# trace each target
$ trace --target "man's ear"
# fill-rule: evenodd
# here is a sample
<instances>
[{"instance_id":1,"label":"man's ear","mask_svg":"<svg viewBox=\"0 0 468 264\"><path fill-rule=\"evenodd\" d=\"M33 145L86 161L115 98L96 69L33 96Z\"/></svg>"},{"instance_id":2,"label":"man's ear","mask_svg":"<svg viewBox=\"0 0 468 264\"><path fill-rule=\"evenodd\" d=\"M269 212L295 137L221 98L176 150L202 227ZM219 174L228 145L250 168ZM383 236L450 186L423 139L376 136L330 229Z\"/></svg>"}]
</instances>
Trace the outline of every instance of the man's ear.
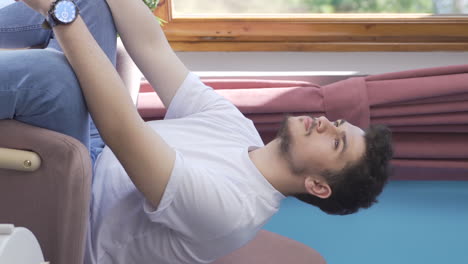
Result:
<instances>
[{"instance_id":1,"label":"man's ear","mask_svg":"<svg viewBox=\"0 0 468 264\"><path fill-rule=\"evenodd\" d=\"M308 175L305 179L305 188L309 194L314 195L320 198L325 199L331 196L332 191L330 187L326 181L317 177L309 176Z\"/></svg>"}]
</instances>

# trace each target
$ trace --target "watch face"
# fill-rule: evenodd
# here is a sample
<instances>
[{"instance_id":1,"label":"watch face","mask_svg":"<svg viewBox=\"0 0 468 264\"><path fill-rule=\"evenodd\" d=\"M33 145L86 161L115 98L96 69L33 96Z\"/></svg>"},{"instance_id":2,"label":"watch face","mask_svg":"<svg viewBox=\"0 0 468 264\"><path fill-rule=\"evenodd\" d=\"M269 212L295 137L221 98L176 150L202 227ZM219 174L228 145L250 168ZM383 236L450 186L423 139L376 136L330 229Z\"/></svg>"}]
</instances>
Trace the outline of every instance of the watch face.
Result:
<instances>
[{"instance_id":1,"label":"watch face","mask_svg":"<svg viewBox=\"0 0 468 264\"><path fill-rule=\"evenodd\" d=\"M72 22L75 18L77 14L76 13L76 8L74 3L70 1L64 0L66 1L61 1L56 4L54 12L54 16L61 22L66 24Z\"/></svg>"}]
</instances>

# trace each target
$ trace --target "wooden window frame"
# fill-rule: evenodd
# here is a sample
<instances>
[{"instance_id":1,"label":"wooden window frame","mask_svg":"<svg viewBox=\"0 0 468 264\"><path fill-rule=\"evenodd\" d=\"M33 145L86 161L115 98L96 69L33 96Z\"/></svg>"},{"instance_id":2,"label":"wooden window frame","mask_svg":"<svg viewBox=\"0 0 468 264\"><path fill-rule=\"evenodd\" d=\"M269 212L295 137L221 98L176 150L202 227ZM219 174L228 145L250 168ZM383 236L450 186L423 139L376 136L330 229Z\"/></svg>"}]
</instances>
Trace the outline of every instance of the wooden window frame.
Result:
<instances>
[{"instance_id":1,"label":"wooden window frame","mask_svg":"<svg viewBox=\"0 0 468 264\"><path fill-rule=\"evenodd\" d=\"M468 51L468 16L438 16L415 14L366 14L334 15L299 15L265 16L240 15L229 17L200 17L194 16L174 17L172 13L172 0L161 0L154 14L168 22L162 27L173 49L177 51L332 51L355 52L370 51Z\"/></svg>"}]
</instances>

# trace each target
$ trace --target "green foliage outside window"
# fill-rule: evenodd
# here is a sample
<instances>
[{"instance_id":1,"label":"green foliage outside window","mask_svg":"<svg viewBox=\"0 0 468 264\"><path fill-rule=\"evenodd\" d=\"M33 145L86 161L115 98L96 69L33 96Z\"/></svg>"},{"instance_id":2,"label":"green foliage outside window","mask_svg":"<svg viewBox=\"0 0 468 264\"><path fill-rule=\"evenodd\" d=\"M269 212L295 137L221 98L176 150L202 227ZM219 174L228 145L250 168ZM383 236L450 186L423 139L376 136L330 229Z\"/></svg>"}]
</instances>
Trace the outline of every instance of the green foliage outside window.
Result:
<instances>
[{"instance_id":1,"label":"green foliage outside window","mask_svg":"<svg viewBox=\"0 0 468 264\"><path fill-rule=\"evenodd\" d=\"M306 7L308 12L315 13L433 13L433 2L430 0L358 0L291 0L292 2L303 3Z\"/></svg>"},{"instance_id":2,"label":"green foliage outside window","mask_svg":"<svg viewBox=\"0 0 468 264\"><path fill-rule=\"evenodd\" d=\"M143 0L143 1L153 13L154 9L155 10L159 2L159 0ZM158 17L156 17L158 20L160 25L163 25L163 23L168 23L162 19Z\"/></svg>"},{"instance_id":3,"label":"green foliage outside window","mask_svg":"<svg viewBox=\"0 0 468 264\"><path fill-rule=\"evenodd\" d=\"M159 0L143 0L143 1L148 7L149 9L150 7L151 11L154 11L156 8L158 4Z\"/></svg>"}]
</instances>

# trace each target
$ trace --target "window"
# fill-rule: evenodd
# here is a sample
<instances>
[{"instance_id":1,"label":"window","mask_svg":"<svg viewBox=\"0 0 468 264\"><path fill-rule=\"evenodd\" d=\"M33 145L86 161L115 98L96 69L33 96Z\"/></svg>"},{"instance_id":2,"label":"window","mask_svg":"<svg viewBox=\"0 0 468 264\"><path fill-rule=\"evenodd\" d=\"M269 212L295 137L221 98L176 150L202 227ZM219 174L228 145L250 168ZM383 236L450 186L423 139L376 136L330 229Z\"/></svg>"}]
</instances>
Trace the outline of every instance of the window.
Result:
<instances>
[{"instance_id":1,"label":"window","mask_svg":"<svg viewBox=\"0 0 468 264\"><path fill-rule=\"evenodd\" d=\"M251 0L247 1L235 0L161 0L156 14L168 22L163 27L173 48L178 51L468 51L468 0Z\"/></svg>"},{"instance_id":2,"label":"window","mask_svg":"<svg viewBox=\"0 0 468 264\"><path fill-rule=\"evenodd\" d=\"M173 0L173 11L175 15L204 14L236 14L255 13L259 14L268 13L274 13L278 14L285 13L293 14L300 13L326 14L335 13L422 13L449 14L459 14L468 13L468 1L462 0L264 0L238 1L226 0L222 1L204 0Z\"/></svg>"}]
</instances>

